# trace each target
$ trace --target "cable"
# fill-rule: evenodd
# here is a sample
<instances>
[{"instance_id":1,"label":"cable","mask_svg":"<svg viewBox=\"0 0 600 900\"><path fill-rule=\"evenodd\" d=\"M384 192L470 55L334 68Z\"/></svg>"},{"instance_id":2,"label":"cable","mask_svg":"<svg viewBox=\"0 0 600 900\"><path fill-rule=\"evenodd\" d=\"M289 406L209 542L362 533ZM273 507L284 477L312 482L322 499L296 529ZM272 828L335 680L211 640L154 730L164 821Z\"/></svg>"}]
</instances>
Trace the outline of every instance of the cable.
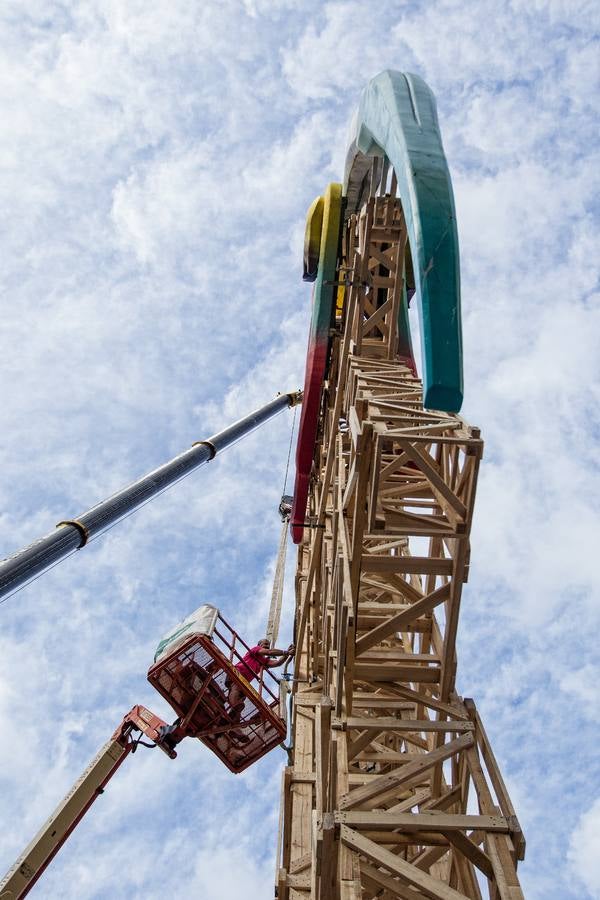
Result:
<instances>
[{"instance_id":1,"label":"cable","mask_svg":"<svg viewBox=\"0 0 600 900\"><path fill-rule=\"evenodd\" d=\"M284 496L286 491L290 460L296 419L297 405L295 405L291 432L286 465L285 475L283 488L282 492L282 496Z\"/></svg>"}]
</instances>

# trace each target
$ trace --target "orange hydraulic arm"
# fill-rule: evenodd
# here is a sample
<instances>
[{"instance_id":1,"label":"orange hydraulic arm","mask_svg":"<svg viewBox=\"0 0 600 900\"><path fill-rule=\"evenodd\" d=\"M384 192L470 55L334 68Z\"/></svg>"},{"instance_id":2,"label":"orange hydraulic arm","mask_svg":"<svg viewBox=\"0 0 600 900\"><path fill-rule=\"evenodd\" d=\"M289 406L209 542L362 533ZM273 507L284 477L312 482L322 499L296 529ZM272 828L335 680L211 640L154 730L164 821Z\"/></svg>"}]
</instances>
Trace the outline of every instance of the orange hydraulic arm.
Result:
<instances>
[{"instance_id":1,"label":"orange hydraulic arm","mask_svg":"<svg viewBox=\"0 0 600 900\"><path fill-rule=\"evenodd\" d=\"M143 746L158 746L173 760L177 755L173 747L177 739L165 722L145 707L136 705L127 713L113 735L91 762L47 821L0 883L0 900L18 900L26 896L79 822L91 806L130 752L134 753L143 736L153 742Z\"/></svg>"}]
</instances>

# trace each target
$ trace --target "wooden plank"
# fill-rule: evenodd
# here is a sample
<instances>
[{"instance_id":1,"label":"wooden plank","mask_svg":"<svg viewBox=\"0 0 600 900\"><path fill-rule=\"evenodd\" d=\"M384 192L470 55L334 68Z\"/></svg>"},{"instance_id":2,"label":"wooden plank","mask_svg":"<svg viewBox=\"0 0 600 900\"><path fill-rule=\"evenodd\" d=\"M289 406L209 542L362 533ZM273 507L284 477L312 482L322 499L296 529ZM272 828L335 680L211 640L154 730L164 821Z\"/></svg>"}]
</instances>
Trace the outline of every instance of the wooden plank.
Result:
<instances>
[{"instance_id":1,"label":"wooden plank","mask_svg":"<svg viewBox=\"0 0 600 900\"><path fill-rule=\"evenodd\" d=\"M476 726L476 739L501 808L504 815L512 820L513 841L517 850L517 856L519 860L523 860L525 855L525 839L499 768L486 732L473 700L465 697L464 704L469 716Z\"/></svg>"},{"instance_id":2,"label":"wooden plank","mask_svg":"<svg viewBox=\"0 0 600 900\"><path fill-rule=\"evenodd\" d=\"M337 733L335 744L337 751L337 797L345 796L349 789L347 747L345 735ZM353 881L354 865L353 854L346 848L342 848L339 863L340 867L339 876L340 881Z\"/></svg>"},{"instance_id":3,"label":"wooden plank","mask_svg":"<svg viewBox=\"0 0 600 900\"><path fill-rule=\"evenodd\" d=\"M328 810L333 810L337 807L338 787L338 761L339 757L337 745L337 739L338 735L334 734L330 743L329 783L328 790L328 801L327 806ZM343 736L341 740L346 740Z\"/></svg>"},{"instance_id":4,"label":"wooden plank","mask_svg":"<svg viewBox=\"0 0 600 900\"><path fill-rule=\"evenodd\" d=\"M352 761L355 757L369 746L379 733L370 728L365 731L349 744L348 749L348 760Z\"/></svg>"},{"instance_id":5,"label":"wooden plank","mask_svg":"<svg viewBox=\"0 0 600 900\"><path fill-rule=\"evenodd\" d=\"M381 810L371 811L340 811L335 812L335 822L356 829L368 829L372 831L397 829L402 832L423 831L449 833L476 829L488 833L509 834L509 822L501 815L459 815L436 812L416 813L400 813Z\"/></svg>"},{"instance_id":6,"label":"wooden plank","mask_svg":"<svg viewBox=\"0 0 600 900\"><path fill-rule=\"evenodd\" d=\"M405 278L404 275L404 261L407 238L407 230L402 216L403 229L396 246L396 250L394 264L394 271L395 275L394 284L392 291L392 307L389 318L389 333L387 345L387 357L389 361L395 358L398 352L398 324L400 308L403 301L403 294Z\"/></svg>"},{"instance_id":7,"label":"wooden plank","mask_svg":"<svg viewBox=\"0 0 600 900\"><path fill-rule=\"evenodd\" d=\"M289 900L290 894L287 882L287 870L284 868L280 868L277 873L276 888L276 895L279 900Z\"/></svg>"},{"instance_id":8,"label":"wooden plank","mask_svg":"<svg viewBox=\"0 0 600 900\"><path fill-rule=\"evenodd\" d=\"M303 873L296 874L288 873L287 878L287 885L289 888L293 888L297 891L307 892L311 892L310 873L302 872Z\"/></svg>"},{"instance_id":9,"label":"wooden plank","mask_svg":"<svg viewBox=\"0 0 600 900\"><path fill-rule=\"evenodd\" d=\"M446 832L449 841L483 873L488 879L492 879L494 876L493 868L489 858L480 848L461 831L456 832Z\"/></svg>"},{"instance_id":10,"label":"wooden plank","mask_svg":"<svg viewBox=\"0 0 600 900\"><path fill-rule=\"evenodd\" d=\"M294 707L307 707L313 709L320 704L321 696L314 694L313 695L297 693L294 699Z\"/></svg>"},{"instance_id":11,"label":"wooden plank","mask_svg":"<svg viewBox=\"0 0 600 900\"><path fill-rule=\"evenodd\" d=\"M312 852L306 854L302 857L295 861L291 869L291 874L297 874L305 870L311 866L312 856Z\"/></svg>"},{"instance_id":12,"label":"wooden plank","mask_svg":"<svg viewBox=\"0 0 600 900\"><path fill-rule=\"evenodd\" d=\"M507 836L486 835L486 851L494 873L497 896L502 900L525 900L524 895L520 886L515 867L509 849Z\"/></svg>"},{"instance_id":13,"label":"wooden plank","mask_svg":"<svg viewBox=\"0 0 600 900\"><path fill-rule=\"evenodd\" d=\"M388 807L387 812L394 813L400 813L407 812L416 806L420 806L430 799L430 792L428 788L416 790L409 797L390 807ZM407 754L407 756L413 756L413 754Z\"/></svg>"},{"instance_id":14,"label":"wooden plank","mask_svg":"<svg viewBox=\"0 0 600 900\"><path fill-rule=\"evenodd\" d=\"M396 680L400 682L423 683L438 683L440 676L439 669L416 665L411 666L395 663L387 664L382 661L371 663L355 663L354 670L354 678L359 681L384 682L392 682Z\"/></svg>"},{"instance_id":15,"label":"wooden plank","mask_svg":"<svg viewBox=\"0 0 600 900\"><path fill-rule=\"evenodd\" d=\"M429 846L409 860L414 866L426 872L448 852L448 845L445 840L441 845L435 846Z\"/></svg>"},{"instance_id":16,"label":"wooden plank","mask_svg":"<svg viewBox=\"0 0 600 900\"><path fill-rule=\"evenodd\" d=\"M361 440L356 454L360 457L358 461L358 476L355 497L352 531L350 565L351 587L354 614L356 615L358 599L358 590L361 568L361 552L363 536L366 529L366 501L368 492L371 464L374 450L373 427L370 422L363 422Z\"/></svg>"},{"instance_id":17,"label":"wooden plank","mask_svg":"<svg viewBox=\"0 0 600 900\"><path fill-rule=\"evenodd\" d=\"M440 832L410 832L402 833L396 830L386 832L384 831L370 831L367 830L359 832L365 837L382 846L391 845L399 849L408 850L413 850L418 847L423 846L436 846L444 848L444 852L448 852L449 844L446 835Z\"/></svg>"},{"instance_id":18,"label":"wooden plank","mask_svg":"<svg viewBox=\"0 0 600 900\"><path fill-rule=\"evenodd\" d=\"M431 752L423 754L422 759L401 767L389 773L382 775L369 785L359 788L339 798L339 810L351 810L365 802L370 801L391 789L396 789L403 785L409 785L438 763L444 761L456 753L473 746L473 739L470 734L466 734Z\"/></svg>"},{"instance_id":19,"label":"wooden plank","mask_svg":"<svg viewBox=\"0 0 600 900\"><path fill-rule=\"evenodd\" d=\"M446 810L458 802L461 797L461 785L457 785L448 790L440 796L432 798L425 802L421 808L422 812L429 810Z\"/></svg>"},{"instance_id":20,"label":"wooden plank","mask_svg":"<svg viewBox=\"0 0 600 900\"><path fill-rule=\"evenodd\" d=\"M440 660L438 656L432 653L422 653L410 652L410 642L407 646L403 639L396 639L393 645L385 646L368 650L361 659L361 662L368 663L373 663L377 662L402 665L431 665L436 667L440 665Z\"/></svg>"},{"instance_id":21,"label":"wooden plank","mask_svg":"<svg viewBox=\"0 0 600 900\"><path fill-rule=\"evenodd\" d=\"M311 850L311 834L312 784L293 784L291 788L292 799L290 864L288 871L296 860L302 857ZM313 772L313 722L298 714L296 718L294 753L294 772L300 774Z\"/></svg>"},{"instance_id":22,"label":"wooden plank","mask_svg":"<svg viewBox=\"0 0 600 900\"><path fill-rule=\"evenodd\" d=\"M454 705L444 703L426 693L416 691L404 686L397 685L394 689L395 694L431 708L445 713L455 719L466 719L467 715L465 711Z\"/></svg>"},{"instance_id":23,"label":"wooden plank","mask_svg":"<svg viewBox=\"0 0 600 900\"><path fill-rule=\"evenodd\" d=\"M291 793L290 788L292 776L292 771L291 767L285 767L282 773L279 828L278 835L278 842L276 859L277 873L281 867L289 869L290 857L291 817Z\"/></svg>"},{"instance_id":24,"label":"wooden plank","mask_svg":"<svg viewBox=\"0 0 600 900\"><path fill-rule=\"evenodd\" d=\"M363 900L362 888L360 880L354 879L350 880L342 879L340 882L340 900Z\"/></svg>"},{"instance_id":25,"label":"wooden plank","mask_svg":"<svg viewBox=\"0 0 600 900\"><path fill-rule=\"evenodd\" d=\"M379 507L378 498L380 487L381 454L382 452L381 443L376 435L374 435L374 444L372 461L370 485L369 485L367 505L367 520L363 537L363 543L365 538L365 533L374 529L378 523Z\"/></svg>"},{"instance_id":26,"label":"wooden plank","mask_svg":"<svg viewBox=\"0 0 600 900\"><path fill-rule=\"evenodd\" d=\"M384 867L390 872L400 877L411 886L419 889L424 895L432 900L470 900L465 895L444 884L387 850L379 846L346 826L342 825L340 829L340 840L347 846L355 850L373 862Z\"/></svg>"},{"instance_id":27,"label":"wooden plank","mask_svg":"<svg viewBox=\"0 0 600 900\"><path fill-rule=\"evenodd\" d=\"M442 662L442 674L440 682L440 696L443 701L447 701L451 692L454 690L455 674L456 639L460 606L462 583L465 579L465 567L468 561L470 550L468 540L455 540L456 550L452 568L452 598L446 609L446 618L444 632L444 652Z\"/></svg>"},{"instance_id":28,"label":"wooden plank","mask_svg":"<svg viewBox=\"0 0 600 900\"><path fill-rule=\"evenodd\" d=\"M369 863L361 862L361 873L365 881L372 884L377 888L382 886L388 892L387 896L399 897L403 900L422 900L423 895L419 892L413 889L404 883L400 882ZM375 896L380 897L379 892ZM445 854L446 849L442 850Z\"/></svg>"},{"instance_id":29,"label":"wooden plank","mask_svg":"<svg viewBox=\"0 0 600 900\"><path fill-rule=\"evenodd\" d=\"M433 536L452 536L465 533L466 529L464 525L460 523L453 524L447 521L443 516L431 515L421 515L402 509L401 511L390 507L390 496L382 498L380 515L384 522L387 530L399 535L428 537ZM405 503L409 506L414 505L414 500L405 499Z\"/></svg>"},{"instance_id":30,"label":"wooden plank","mask_svg":"<svg viewBox=\"0 0 600 900\"><path fill-rule=\"evenodd\" d=\"M320 702L315 720L315 744L316 758L315 762L316 806L317 815L320 819L326 807L328 794L329 760L330 753L329 748L331 737L331 718L332 702L329 697L322 697Z\"/></svg>"},{"instance_id":31,"label":"wooden plank","mask_svg":"<svg viewBox=\"0 0 600 900\"><path fill-rule=\"evenodd\" d=\"M445 584L422 599L411 605L406 609L394 615L361 637L356 642L355 656L359 656L368 649L374 646L390 635L403 629L404 624L427 614L448 598L450 593L450 584Z\"/></svg>"},{"instance_id":32,"label":"wooden plank","mask_svg":"<svg viewBox=\"0 0 600 900\"><path fill-rule=\"evenodd\" d=\"M384 750L369 752L362 752L358 754L358 758L362 761L369 762L369 761L387 763L405 764L421 758L422 753L402 751Z\"/></svg>"},{"instance_id":33,"label":"wooden plank","mask_svg":"<svg viewBox=\"0 0 600 900\"><path fill-rule=\"evenodd\" d=\"M450 732L461 733L474 732L474 726L472 722L464 721L439 721L427 719L422 720L408 719L401 719L394 717L385 717L381 716L372 718L366 717L348 717L345 723L347 728L374 732L394 731L399 733L414 732Z\"/></svg>"},{"instance_id":34,"label":"wooden plank","mask_svg":"<svg viewBox=\"0 0 600 900\"><path fill-rule=\"evenodd\" d=\"M396 263L396 259L395 248L393 247L383 251L372 245L369 249L369 260L368 265L370 270L379 264L380 264L389 270L393 269Z\"/></svg>"},{"instance_id":35,"label":"wooden plank","mask_svg":"<svg viewBox=\"0 0 600 900\"><path fill-rule=\"evenodd\" d=\"M428 557L371 555L366 554L363 558L362 570L366 573L425 574L444 575L452 575L454 560L445 558L432 559Z\"/></svg>"},{"instance_id":36,"label":"wooden plank","mask_svg":"<svg viewBox=\"0 0 600 900\"><path fill-rule=\"evenodd\" d=\"M349 608L346 603L342 603L340 613L340 625L338 637L336 668L335 695L335 714L339 716L342 710L345 680L345 667L346 637L349 614Z\"/></svg>"},{"instance_id":37,"label":"wooden plank","mask_svg":"<svg viewBox=\"0 0 600 900\"><path fill-rule=\"evenodd\" d=\"M397 596L412 603L414 603L423 598L424 593L416 588L410 583L402 579L400 576L393 574L380 575L377 579L368 577L363 573L361 576L361 588L373 588L378 590L391 596Z\"/></svg>"},{"instance_id":38,"label":"wooden plank","mask_svg":"<svg viewBox=\"0 0 600 900\"><path fill-rule=\"evenodd\" d=\"M404 453L412 460L427 479L446 514L457 516L460 520L465 521L467 511L464 505L449 487L434 466L430 457L417 447L411 445L410 441L401 441L400 446Z\"/></svg>"},{"instance_id":39,"label":"wooden plank","mask_svg":"<svg viewBox=\"0 0 600 900\"><path fill-rule=\"evenodd\" d=\"M364 707L374 710L385 709L403 711L414 711L416 706L413 702L407 701L393 697L380 696L374 693L362 694L355 691L353 698L353 708L359 708Z\"/></svg>"},{"instance_id":40,"label":"wooden plank","mask_svg":"<svg viewBox=\"0 0 600 900\"><path fill-rule=\"evenodd\" d=\"M325 813L320 824L322 839L322 849L318 887L315 900L330 900L335 894L335 886L337 881L338 857L338 842L335 838L335 826L333 813Z\"/></svg>"},{"instance_id":41,"label":"wooden plank","mask_svg":"<svg viewBox=\"0 0 600 900\"><path fill-rule=\"evenodd\" d=\"M472 900L483 900L477 879L474 865L471 860L460 852L453 846L449 860L452 881L449 882L454 886L458 887Z\"/></svg>"}]
</instances>

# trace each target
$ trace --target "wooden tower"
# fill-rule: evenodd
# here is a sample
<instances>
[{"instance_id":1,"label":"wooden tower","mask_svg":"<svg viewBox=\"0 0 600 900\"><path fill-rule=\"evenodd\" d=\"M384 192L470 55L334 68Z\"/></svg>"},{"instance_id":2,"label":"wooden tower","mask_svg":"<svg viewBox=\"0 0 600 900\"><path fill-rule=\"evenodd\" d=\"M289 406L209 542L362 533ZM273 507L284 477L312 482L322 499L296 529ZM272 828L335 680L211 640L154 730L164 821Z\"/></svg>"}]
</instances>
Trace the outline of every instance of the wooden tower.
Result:
<instances>
[{"instance_id":1,"label":"wooden tower","mask_svg":"<svg viewBox=\"0 0 600 900\"><path fill-rule=\"evenodd\" d=\"M468 579L470 551L469 539L482 447L480 432L457 415L423 409L421 382L398 352L398 314L403 301L406 228L394 185L391 195L372 196L344 224L337 278L342 285L324 390L304 538L299 548L296 582L296 668L292 696L292 749L283 777L276 887L278 900L422 900L482 900L518 900L523 897L516 866L524 855L524 838L474 701L456 695L456 639L463 585Z\"/></svg>"}]
</instances>

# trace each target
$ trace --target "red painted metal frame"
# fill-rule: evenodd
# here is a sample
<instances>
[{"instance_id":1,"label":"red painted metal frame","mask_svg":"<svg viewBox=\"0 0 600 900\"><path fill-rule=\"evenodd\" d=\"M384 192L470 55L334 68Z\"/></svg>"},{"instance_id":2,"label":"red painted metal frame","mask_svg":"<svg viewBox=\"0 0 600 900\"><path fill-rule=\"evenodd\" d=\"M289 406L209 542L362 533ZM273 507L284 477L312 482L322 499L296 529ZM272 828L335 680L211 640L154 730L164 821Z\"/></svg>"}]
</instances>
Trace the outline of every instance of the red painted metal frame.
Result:
<instances>
[{"instance_id":1,"label":"red painted metal frame","mask_svg":"<svg viewBox=\"0 0 600 900\"><path fill-rule=\"evenodd\" d=\"M294 543L301 543L305 524L308 495L319 420L323 382L327 368L330 337L329 332L334 320L337 287L335 278L342 220L342 198L341 185L330 184L325 193L318 271L313 292L313 304L306 359L305 379L296 453L296 474L290 523L290 532Z\"/></svg>"}]
</instances>

